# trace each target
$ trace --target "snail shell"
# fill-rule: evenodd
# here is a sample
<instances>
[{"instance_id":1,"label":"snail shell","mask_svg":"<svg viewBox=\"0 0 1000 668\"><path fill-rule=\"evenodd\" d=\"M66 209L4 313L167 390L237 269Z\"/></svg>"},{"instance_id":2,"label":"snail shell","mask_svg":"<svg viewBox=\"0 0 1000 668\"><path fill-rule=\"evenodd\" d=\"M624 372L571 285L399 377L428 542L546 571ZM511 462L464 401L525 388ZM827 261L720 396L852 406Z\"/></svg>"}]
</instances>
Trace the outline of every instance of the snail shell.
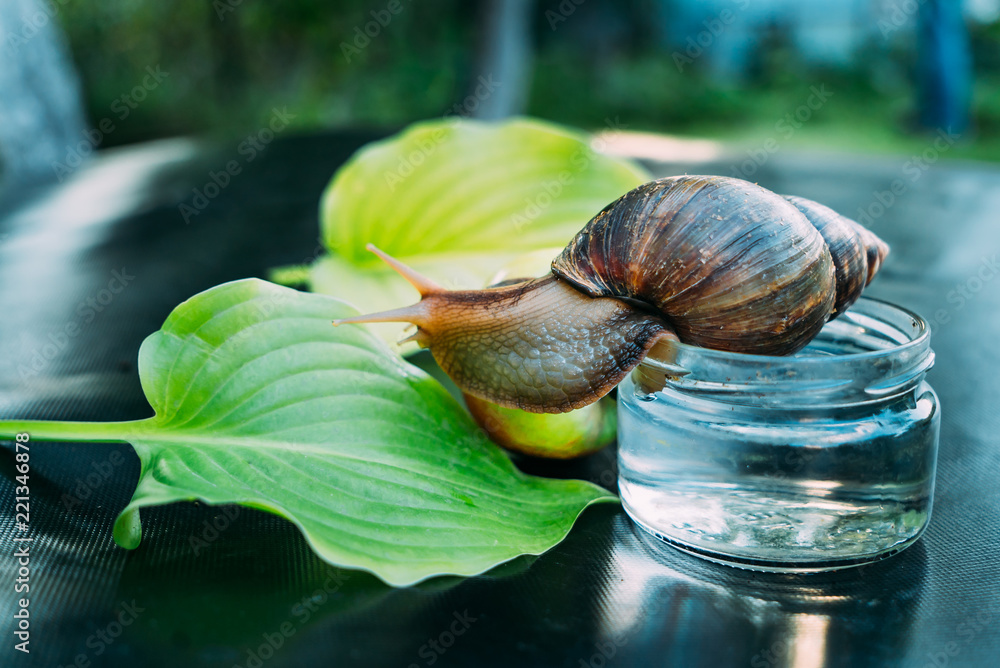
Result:
<instances>
[{"instance_id":1,"label":"snail shell","mask_svg":"<svg viewBox=\"0 0 1000 668\"><path fill-rule=\"evenodd\" d=\"M595 216L553 262L551 275L518 284L475 291L446 291L395 260L375 250L419 290L423 299L410 307L335 322L405 321L418 325L414 339L430 348L440 366L466 392L496 404L536 412L561 412L588 405L608 393L663 338L729 351L775 355L790 354L809 343L826 321L849 306L878 269L889 248L873 234L819 204L798 198L785 198L741 179L713 176L685 176L659 179L630 191Z\"/></svg>"},{"instance_id":2,"label":"snail shell","mask_svg":"<svg viewBox=\"0 0 1000 668\"><path fill-rule=\"evenodd\" d=\"M820 331L835 305L834 261L821 234L798 209L782 197L746 181L723 177L685 176L657 180L634 189L596 215L553 262L552 271L592 297L625 297L648 304L665 317L682 342L723 350L778 355L792 353L805 345Z\"/></svg>"},{"instance_id":3,"label":"snail shell","mask_svg":"<svg viewBox=\"0 0 1000 668\"><path fill-rule=\"evenodd\" d=\"M835 266L836 284L836 297L833 314L838 315L848 309L860 296L864 287L873 279L889 249L888 245L871 232L859 224L814 201L794 196L785 197L819 230L830 252Z\"/></svg>"}]
</instances>

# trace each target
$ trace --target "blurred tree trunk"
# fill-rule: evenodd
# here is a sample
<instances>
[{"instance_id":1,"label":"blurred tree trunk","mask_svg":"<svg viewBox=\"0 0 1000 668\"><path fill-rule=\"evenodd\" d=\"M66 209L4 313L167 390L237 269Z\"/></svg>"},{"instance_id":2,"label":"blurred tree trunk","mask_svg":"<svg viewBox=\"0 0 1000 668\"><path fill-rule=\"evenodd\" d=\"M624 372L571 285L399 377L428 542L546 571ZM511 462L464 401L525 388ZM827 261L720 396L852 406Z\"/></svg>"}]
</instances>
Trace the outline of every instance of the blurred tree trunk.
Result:
<instances>
[{"instance_id":1,"label":"blurred tree trunk","mask_svg":"<svg viewBox=\"0 0 1000 668\"><path fill-rule=\"evenodd\" d=\"M927 129L942 129L951 133L962 133L968 126L972 73L967 31L963 17L961 0L926 0L920 4L919 24L920 118L921 122Z\"/></svg>"},{"instance_id":2,"label":"blurred tree trunk","mask_svg":"<svg viewBox=\"0 0 1000 668\"><path fill-rule=\"evenodd\" d=\"M497 119L524 113L528 102L531 80L532 56L531 17L534 0L487 0L483 3L480 24L481 39L476 57L477 66L469 86L469 95L479 101L471 115L484 119ZM497 83L494 87L482 85L484 80Z\"/></svg>"}]
</instances>

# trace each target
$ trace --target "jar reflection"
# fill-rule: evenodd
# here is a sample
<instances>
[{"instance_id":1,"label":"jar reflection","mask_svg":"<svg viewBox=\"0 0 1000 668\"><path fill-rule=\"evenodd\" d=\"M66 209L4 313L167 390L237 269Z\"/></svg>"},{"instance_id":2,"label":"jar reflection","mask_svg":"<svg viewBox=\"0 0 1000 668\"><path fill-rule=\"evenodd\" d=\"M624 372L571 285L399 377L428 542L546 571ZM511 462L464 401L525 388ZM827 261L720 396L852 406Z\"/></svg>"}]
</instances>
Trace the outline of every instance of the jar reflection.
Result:
<instances>
[{"instance_id":1,"label":"jar reflection","mask_svg":"<svg viewBox=\"0 0 1000 668\"><path fill-rule=\"evenodd\" d=\"M622 665L711 666L748 665L754 668L818 668L822 666L891 666L907 645L910 629L923 589L926 556L919 544L896 559L848 570L808 575L764 573L722 568L676 551L665 551L651 542L657 540L621 517L615 529L619 539L603 580L612 584L597 605L606 610L599 645L614 650L614 662Z\"/></svg>"}]
</instances>

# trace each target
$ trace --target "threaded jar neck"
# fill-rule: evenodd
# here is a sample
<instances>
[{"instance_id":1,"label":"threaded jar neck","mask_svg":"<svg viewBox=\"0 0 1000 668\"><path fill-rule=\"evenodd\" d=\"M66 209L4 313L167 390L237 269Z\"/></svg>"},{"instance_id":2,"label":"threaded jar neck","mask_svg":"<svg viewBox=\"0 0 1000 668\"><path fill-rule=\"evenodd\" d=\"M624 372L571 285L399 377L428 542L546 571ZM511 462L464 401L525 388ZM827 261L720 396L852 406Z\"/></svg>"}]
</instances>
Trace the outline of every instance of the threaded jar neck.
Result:
<instances>
[{"instance_id":1,"label":"threaded jar neck","mask_svg":"<svg viewBox=\"0 0 1000 668\"><path fill-rule=\"evenodd\" d=\"M637 392L649 395L659 392L678 393L692 399L762 407L829 406L877 403L893 399L916 388L935 359L930 346L930 328L921 317L907 310L879 300L863 297L850 310L827 324L813 342L797 354L785 357L753 355L713 350L671 341L658 344L634 371L632 376Z\"/></svg>"}]
</instances>

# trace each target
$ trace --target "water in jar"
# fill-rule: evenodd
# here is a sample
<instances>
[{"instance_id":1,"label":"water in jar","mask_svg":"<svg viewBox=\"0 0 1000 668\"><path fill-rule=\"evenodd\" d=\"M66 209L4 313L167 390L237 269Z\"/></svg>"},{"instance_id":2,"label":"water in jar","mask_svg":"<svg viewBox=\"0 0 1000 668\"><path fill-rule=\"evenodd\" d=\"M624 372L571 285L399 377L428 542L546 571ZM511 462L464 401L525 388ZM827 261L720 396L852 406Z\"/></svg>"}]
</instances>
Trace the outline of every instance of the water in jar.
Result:
<instances>
[{"instance_id":1,"label":"water in jar","mask_svg":"<svg viewBox=\"0 0 1000 668\"><path fill-rule=\"evenodd\" d=\"M760 408L750 396L733 403L707 401L667 389L646 394L629 378L619 386L619 488L624 508L643 528L675 546L707 558L755 569L791 571L825 570L864 563L892 554L915 541L928 521L932 498L938 425L937 402L931 387L921 380L908 391L890 399L863 404L816 408L806 405ZM826 355L821 339L798 355Z\"/></svg>"}]
</instances>

